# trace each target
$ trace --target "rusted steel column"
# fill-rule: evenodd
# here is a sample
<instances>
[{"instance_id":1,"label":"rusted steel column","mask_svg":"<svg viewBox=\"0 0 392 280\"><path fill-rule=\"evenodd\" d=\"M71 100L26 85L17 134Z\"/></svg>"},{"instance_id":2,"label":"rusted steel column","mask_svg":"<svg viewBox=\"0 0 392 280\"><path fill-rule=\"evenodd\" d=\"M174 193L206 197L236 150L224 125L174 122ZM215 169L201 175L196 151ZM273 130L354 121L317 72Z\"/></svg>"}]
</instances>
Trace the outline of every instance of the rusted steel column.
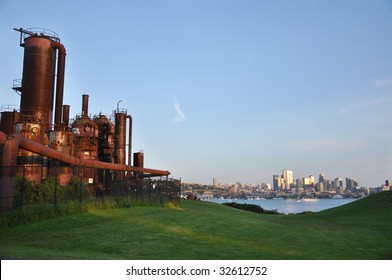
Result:
<instances>
[{"instance_id":1,"label":"rusted steel column","mask_svg":"<svg viewBox=\"0 0 392 280\"><path fill-rule=\"evenodd\" d=\"M61 119L62 115L63 97L64 84L65 68L65 60L66 52L65 47L61 44L57 42L52 41L52 47L58 50L57 74L56 86L55 115L54 121L55 129L56 130L61 130Z\"/></svg>"}]
</instances>

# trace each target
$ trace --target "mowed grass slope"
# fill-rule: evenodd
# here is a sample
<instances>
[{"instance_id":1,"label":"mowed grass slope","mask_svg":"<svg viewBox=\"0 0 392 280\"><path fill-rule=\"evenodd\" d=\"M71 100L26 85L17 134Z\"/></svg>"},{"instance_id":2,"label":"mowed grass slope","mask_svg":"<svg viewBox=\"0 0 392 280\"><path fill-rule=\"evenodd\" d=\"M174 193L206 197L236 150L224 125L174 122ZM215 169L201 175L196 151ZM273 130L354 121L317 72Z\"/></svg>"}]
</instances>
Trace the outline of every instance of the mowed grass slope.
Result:
<instances>
[{"instance_id":1,"label":"mowed grass slope","mask_svg":"<svg viewBox=\"0 0 392 280\"><path fill-rule=\"evenodd\" d=\"M1 258L42 259L392 259L392 192L383 192L337 208L307 215L271 215L252 213L218 204L205 202L183 201L182 209L172 208L148 207L102 210L12 227L0 229L0 254Z\"/></svg>"}]
</instances>

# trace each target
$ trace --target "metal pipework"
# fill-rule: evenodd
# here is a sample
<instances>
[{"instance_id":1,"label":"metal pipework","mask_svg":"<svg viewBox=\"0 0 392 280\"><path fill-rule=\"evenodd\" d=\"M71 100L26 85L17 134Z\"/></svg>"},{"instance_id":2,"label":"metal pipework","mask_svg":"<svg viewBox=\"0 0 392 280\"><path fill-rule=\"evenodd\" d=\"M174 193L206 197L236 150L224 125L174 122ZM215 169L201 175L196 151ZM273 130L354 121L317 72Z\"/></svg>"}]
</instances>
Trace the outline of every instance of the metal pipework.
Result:
<instances>
[{"instance_id":1,"label":"metal pipework","mask_svg":"<svg viewBox=\"0 0 392 280\"><path fill-rule=\"evenodd\" d=\"M132 160L131 162L132 154L132 132L133 120L131 115L128 115L127 117L129 120L128 141L128 165L132 165Z\"/></svg>"},{"instance_id":2,"label":"metal pipework","mask_svg":"<svg viewBox=\"0 0 392 280\"><path fill-rule=\"evenodd\" d=\"M63 98L64 83L65 69L65 61L66 51L64 46L58 42L52 41L52 46L56 49L58 50L57 76L56 85L56 95L55 112L55 116L54 121L55 129L61 129L61 118L62 114Z\"/></svg>"},{"instance_id":3,"label":"metal pipework","mask_svg":"<svg viewBox=\"0 0 392 280\"><path fill-rule=\"evenodd\" d=\"M16 164L17 160L18 148L21 148L37 154L76 166L112 170L135 172L151 174L149 176L166 176L171 175L169 171L158 170L131 166L120 164L102 162L94 160L79 158L60 152L17 134L9 136L0 131L0 145L4 144L2 167L0 173L0 195L8 198L0 200L0 208L3 210L12 208L16 170L13 168Z\"/></svg>"},{"instance_id":4,"label":"metal pipework","mask_svg":"<svg viewBox=\"0 0 392 280\"><path fill-rule=\"evenodd\" d=\"M51 148L24 137L19 134L8 136L4 133L0 131L0 145L7 143L7 141L15 143L13 147L18 147L46 157L50 158L66 163L77 166L86 167L105 169L115 170L122 171L131 171L144 173L148 173L153 175L162 176L166 176L171 175L169 171L158 170L141 167L130 166L122 164L110 163L87 159L79 158L74 157L55 150ZM8 163L6 166L10 166Z\"/></svg>"}]
</instances>

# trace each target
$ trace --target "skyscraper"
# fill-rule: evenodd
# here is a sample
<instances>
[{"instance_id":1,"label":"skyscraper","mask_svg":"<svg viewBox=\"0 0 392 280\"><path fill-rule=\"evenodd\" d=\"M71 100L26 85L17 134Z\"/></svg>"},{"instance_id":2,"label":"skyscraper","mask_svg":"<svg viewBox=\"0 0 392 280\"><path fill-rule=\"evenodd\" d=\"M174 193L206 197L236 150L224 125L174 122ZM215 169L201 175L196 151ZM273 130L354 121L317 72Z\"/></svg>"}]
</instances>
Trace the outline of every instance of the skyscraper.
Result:
<instances>
[{"instance_id":1,"label":"skyscraper","mask_svg":"<svg viewBox=\"0 0 392 280\"><path fill-rule=\"evenodd\" d=\"M325 184L326 184L327 178L326 180L326 175L322 173L320 174L319 175L319 182L321 182Z\"/></svg>"},{"instance_id":2,"label":"skyscraper","mask_svg":"<svg viewBox=\"0 0 392 280\"><path fill-rule=\"evenodd\" d=\"M351 190L351 191L355 189L358 185L358 182L351 178L347 177L346 178L346 188L347 190Z\"/></svg>"},{"instance_id":3,"label":"skyscraper","mask_svg":"<svg viewBox=\"0 0 392 280\"><path fill-rule=\"evenodd\" d=\"M334 185L335 189L341 187L343 187L343 179L341 178L335 178L334 181Z\"/></svg>"},{"instance_id":4,"label":"skyscraper","mask_svg":"<svg viewBox=\"0 0 392 280\"><path fill-rule=\"evenodd\" d=\"M279 175L273 175L273 190L278 190L281 186L281 179Z\"/></svg>"},{"instance_id":5,"label":"skyscraper","mask_svg":"<svg viewBox=\"0 0 392 280\"><path fill-rule=\"evenodd\" d=\"M292 185L294 181L293 180L293 172L291 170L287 170L285 168L282 172L282 174L285 184L285 189L290 189L291 183Z\"/></svg>"}]
</instances>

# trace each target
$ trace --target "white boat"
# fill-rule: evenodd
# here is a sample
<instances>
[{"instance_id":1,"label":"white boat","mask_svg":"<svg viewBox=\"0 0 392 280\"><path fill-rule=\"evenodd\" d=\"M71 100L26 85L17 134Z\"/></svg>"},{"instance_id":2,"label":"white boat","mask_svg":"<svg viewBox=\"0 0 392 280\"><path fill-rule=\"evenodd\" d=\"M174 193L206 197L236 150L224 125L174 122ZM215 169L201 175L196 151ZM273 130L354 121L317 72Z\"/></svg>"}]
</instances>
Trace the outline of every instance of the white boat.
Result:
<instances>
[{"instance_id":1,"label":"white boat","mask_svg":"<svg viewBox=\"0 0 392 280\"><path fill-rule=\"evenodd\" d=\"M320 199L316 198L303 198L302 201L307 202L316 202Z\"/></svg>"},{"instance_id":2,"label":"white boat","mask_svg":"<svg viewBox=\"0 0 392 280\"><path fill-rule=\"evenodd\" d=\"M335 195L331 198L334 199L343 199L343 196L339 195Z\"/></svg>"}]
</instances>

